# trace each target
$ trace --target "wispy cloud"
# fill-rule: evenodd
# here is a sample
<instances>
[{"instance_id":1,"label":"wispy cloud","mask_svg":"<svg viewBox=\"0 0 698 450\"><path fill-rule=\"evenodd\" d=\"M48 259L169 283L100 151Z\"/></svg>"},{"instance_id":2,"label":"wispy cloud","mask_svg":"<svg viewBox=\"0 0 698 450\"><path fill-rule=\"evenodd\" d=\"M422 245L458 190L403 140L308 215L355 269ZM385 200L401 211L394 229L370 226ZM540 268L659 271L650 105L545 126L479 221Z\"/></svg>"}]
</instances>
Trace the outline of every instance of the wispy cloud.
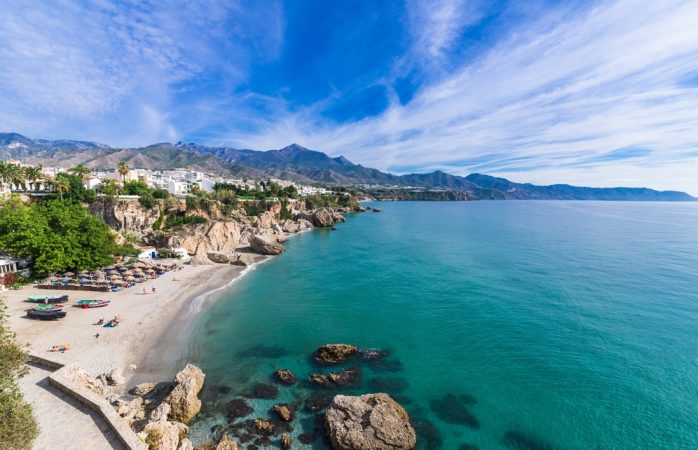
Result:
<instances>
[{"instance_id":1,"label":"wispy cloud","mask_svg":"<svg viewBox=\"0 0 698 450\"><path fill-rule=\"evenodd\" d=\"M201 82L223 82L225 88L232 89L245 78L251 50L256 58L275 57L279 52L283 31L279 2L262 2L250 7L239 1L132 1L114 2L105 0L82 2L56 0L38 5L34 2L22 1L7 3L0 10L0 59L4 62L0 75L0 127L45 137L64 137L55 134L70 132L74 138L100 138L121 145L171 139L179 134L172 113L179 105L175 100L188 92L185 82L198 77ZM254 31L261 23L274 25L269 32Z\"/></svg>"},{"instance_id":2,"label":"wispy cloud","mask_svg":"<svg viewBox=\"0 0 698 450\"><path fill-rule=\"evenodd\" d=\"M478 166L456 163L470 157L489 156L489 172L537 181L563 182L570 178L586 184L599 185L625 183L632 185L652 184L661 187L680 187L698 194L698 160L692 152L698 139L698 88L683 81L697 71L698 52L697 2L687 1L645 2L628 0L602 4L574 16L558 10L518 28L488 52L436 84L426 87L407 105L395 104L381 116L336 127L327 127L293 113L262 122L256 132L235 139L252 147L273 148L291 140L384 169L400 168L407 160L412 167L441 168L464 174ZM640 147L652 151L634 158L604 158L610 151L631 146ZM576 167L580 161L595 159L598 170ZM685 168L668 177L659 177L677 164Z\"/></svg>"},{"instance_id":3,"label":"wispy cloud","mask_svg":"<svg viewBox=\"0 0 698 450\"><path fill-rule=\"evenodd\" d=\"M558 5L523 11L498 8L501 17L514 16L485 43L469 53L462 37L488 20L491 5L484 0L408 1L402 18L406 30L403 55L390 61L395 70L361 84L387 87L390 105L381 114L337 124L322 114L352 92L337 92L311 105L289 101L285 91L259 93L249 88L250 68L284 55L284 6L276 1L254 2L97 1L81 3L59 0L37 7L34 2L12 2L0 8L0 129L20 131L35 137L62 137L99 140L118 145L181 139L259 149L277 148L295 142L373 167L401 172L441 169L460 174L478 171L539 183L571 182L590 185L649 185L660 188L680 188L698 195L698 26L698 3L691 0L652 2L621 0L572 6ZM392 89L394 80L417 67L425 73L408 104L401 103Z\"/></svg>"}]
</instances>

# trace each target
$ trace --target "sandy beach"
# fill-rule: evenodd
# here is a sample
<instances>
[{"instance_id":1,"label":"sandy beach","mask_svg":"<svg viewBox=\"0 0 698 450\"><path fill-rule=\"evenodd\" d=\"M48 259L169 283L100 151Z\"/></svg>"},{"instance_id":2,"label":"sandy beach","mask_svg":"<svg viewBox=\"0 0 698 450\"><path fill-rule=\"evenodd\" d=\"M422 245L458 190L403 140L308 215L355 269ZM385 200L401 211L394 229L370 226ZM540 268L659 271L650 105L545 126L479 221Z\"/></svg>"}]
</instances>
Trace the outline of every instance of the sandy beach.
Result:
<instances>
[{"instance_id":1,"label":"sandy beach","mask_svg":"<svg viewBox=\"0 0 698 450\"><path fill-rule=\"evenodd\" d=\"M192 301L231 283L241 275L246 268L232 265L204 265L200 266L185 266L179 271L169 272L158 278L116 293L101 293L53 290L42 290L27 286L17 291L7 291L0 293L6 300L8 306L7 313L12 329L16 332L18 341L29 345L32 351L62 362L77 364L95 376L116 368L122 369L127 380L140 372L150 372L153 368L143 367L142 363L159 343L174 321L184 326L196 318L196 314L189 314ZM69 313L65 318L54 321L42 321L26 318L26 310L32 305L24 300L31 294L68 294L71 298L64 309ZM82 309L72 306L77 300L95 298L112 301L106 308ZM109 320L119 314L124 320L116 327L112 328L95 325L100 319ZM70 349L62 353L50 351L52 346L70 344ZM157 292L152 292L154 286Z\"/></svg>"}]
</instances>

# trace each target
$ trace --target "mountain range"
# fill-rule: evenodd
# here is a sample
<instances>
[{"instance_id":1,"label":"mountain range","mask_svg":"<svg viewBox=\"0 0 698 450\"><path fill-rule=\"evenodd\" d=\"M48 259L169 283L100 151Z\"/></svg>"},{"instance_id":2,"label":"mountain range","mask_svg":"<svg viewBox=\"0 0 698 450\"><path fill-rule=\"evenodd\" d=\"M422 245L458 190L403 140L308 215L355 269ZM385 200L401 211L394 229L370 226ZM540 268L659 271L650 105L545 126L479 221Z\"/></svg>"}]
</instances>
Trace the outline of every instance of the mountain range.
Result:
<instances>
[{"instance_id":1,"label":"mountain range","mask_svg":"<svg viewBox=\"0 0 698 450\"><path fill-rule=\"evenodd\" d=\"M357 185L396 189L431 190L460 192L473 199L541 199L689 201L695 199L686 193L675 191L658 191L647 188L598 188L580 187L563 184L540 186L527 183L517 183L504 179L476 173L463 177L439 171L423 174L395 175L353 163L342 156L334 157L293 144L278 150L263 151L207 146L189 143L160 143L138 148L118 148L98 143L81 141L31 139L17 133L0 133L0 160L12 159L31 164L68 167L82 163L94 169L113 169L119 161L125 161L133 168L156 169L172 169L182 167L220 175L255 178L270 177L308 183Z\"/></svg>"}]
</instances>

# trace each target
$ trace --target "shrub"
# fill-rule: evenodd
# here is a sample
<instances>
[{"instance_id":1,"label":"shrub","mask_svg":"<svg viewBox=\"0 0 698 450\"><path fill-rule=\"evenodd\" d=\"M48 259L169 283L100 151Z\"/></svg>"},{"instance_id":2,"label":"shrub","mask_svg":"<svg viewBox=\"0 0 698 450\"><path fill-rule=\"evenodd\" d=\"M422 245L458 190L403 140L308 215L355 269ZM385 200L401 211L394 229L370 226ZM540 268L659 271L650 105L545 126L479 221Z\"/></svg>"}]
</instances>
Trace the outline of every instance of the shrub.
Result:
<instances>
[{"instance_id":1,"label":"shrub","mask_svg":"<svg viewBox=\"0 0 698 450\"><path fill-rule=\"evenodd\" d=\"M23 398L16 379L25 374L27 369L25 364L26 358L22 348L15 342L15 336L8 327L5 318L5 305L4 300L0 298L0 449L31 449L33 441L38 434L39 429L32 412L32 407Z\"/></svg>"},{"instance_id":2,"label":"shrub","mask_svg":"<svg viewBox=\"0 0 698 450\"><path fill-rule=\"evenodd\" d=\"M189 224L193 224L206 223L207 219L201 216L195 215L184 216L176 215L168 216L165 220L164 228L167 229Z\"/></svg>"}]
</instances>

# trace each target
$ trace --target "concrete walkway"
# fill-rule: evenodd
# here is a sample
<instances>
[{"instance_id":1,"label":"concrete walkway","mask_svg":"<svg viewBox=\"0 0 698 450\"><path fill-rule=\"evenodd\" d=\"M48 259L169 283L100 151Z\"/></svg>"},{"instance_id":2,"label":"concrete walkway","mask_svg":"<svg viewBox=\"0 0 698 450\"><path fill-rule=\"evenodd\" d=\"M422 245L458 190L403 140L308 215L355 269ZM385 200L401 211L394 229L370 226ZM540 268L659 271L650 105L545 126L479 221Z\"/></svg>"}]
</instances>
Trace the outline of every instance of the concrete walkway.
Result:
<instances>
[{"instance_id":1,"label":"concrete walkway","mask_svg":"<svg viewBox=\"0 0 698 450\"><path fill-rule=\"evenodd\" d=\"M37 365L29 364L30 372L18 381L24 396L33 406L35 415L40 427L40 433L34 443L34 450L59 450L92 449L98 450L123 449L122 445L102 418L93 411L48 384L48 377L51 372Z\"/></svg>"}]
</instances>

